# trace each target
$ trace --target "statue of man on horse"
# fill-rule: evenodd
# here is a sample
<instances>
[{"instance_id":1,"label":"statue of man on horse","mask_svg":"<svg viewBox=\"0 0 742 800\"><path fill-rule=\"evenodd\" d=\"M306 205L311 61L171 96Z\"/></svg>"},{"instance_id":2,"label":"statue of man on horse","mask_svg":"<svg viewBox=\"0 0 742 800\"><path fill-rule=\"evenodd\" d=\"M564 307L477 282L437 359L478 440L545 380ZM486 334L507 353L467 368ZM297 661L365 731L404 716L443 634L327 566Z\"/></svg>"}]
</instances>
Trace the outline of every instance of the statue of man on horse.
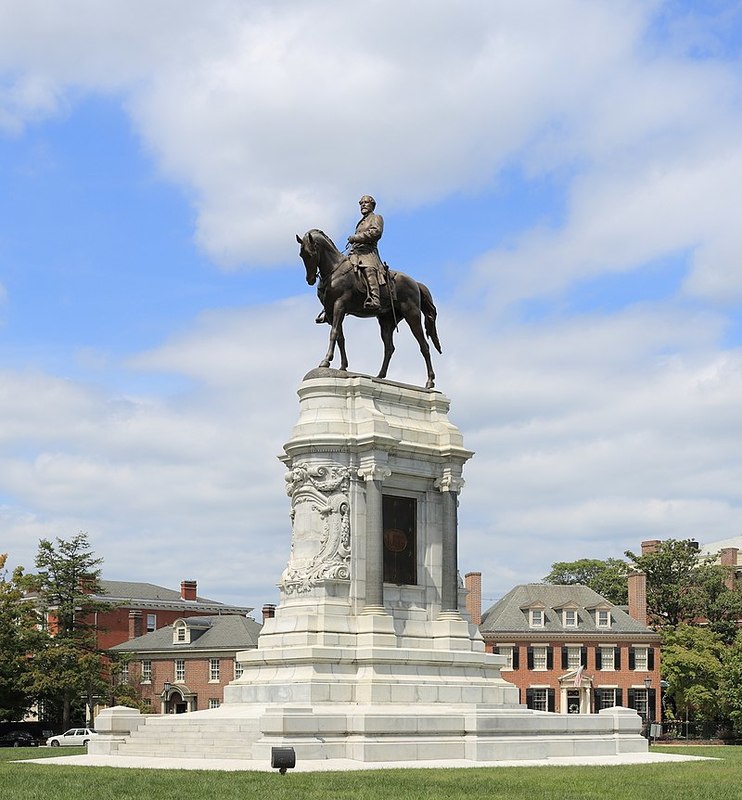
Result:
<instances>
[{"instance_id":1,"label":"statue of man on horse","mask_svg":"<svg viewBox=\"0 0 742 800\"><path fill-rule=\"evenodd\" d=\"M347 371L348 364L343 327L344 318L349 315L377 319L384 348L384 356L378 378L385 378L394 349L393 334L401 320L406 322L418 344L426 365L427 375L426 388L433 388L435 377L427 338L440 354L441 347L436 327L437 311L430 292L426 286L401 272L389 270L379 257L377 244L383 232L383 218L375 213L376 202L366 194L359 202L362 216L348 242L351 251L346 255L338 249L327 234L318 229L312 229L302 236L296 236L309 285L317 285L317 293L323 308L315 322L329 324L331 328L327 353L318 366L326 369L333 360L336 344L340 352L340 371Z\"/></svg>"}]
</instances>

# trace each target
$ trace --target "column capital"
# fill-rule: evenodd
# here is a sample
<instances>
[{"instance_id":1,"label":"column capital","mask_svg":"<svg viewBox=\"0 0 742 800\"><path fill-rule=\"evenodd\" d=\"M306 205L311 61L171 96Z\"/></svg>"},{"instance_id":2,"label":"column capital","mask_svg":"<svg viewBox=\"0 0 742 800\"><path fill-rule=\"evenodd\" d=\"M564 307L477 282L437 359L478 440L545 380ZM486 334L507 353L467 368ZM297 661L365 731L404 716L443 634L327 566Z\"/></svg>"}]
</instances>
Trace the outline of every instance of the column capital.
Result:
<instances>
[{"instance_id":1,"label":"column capital","mask_svg":"<svg viewBox=\"0 0 742 800\"><path fill-rule=\"evenodd\" d=\"M357 471L358 476L367 482L379 480L379 482L391 476L392 470L387 466L375 463L370 463L365 465L360 466Z\"/></svg>"},{"instance_id":2,"label":"column capital","mask_svg":"<svg viewBox=\"0 0 742 800\"><path fill-rule=\"evenodd\" d=\"M440 492L453 492L458 494L465 485L464 479L459 476L455 476L449 472L445 472L442 476L435 480L434 485Z\"/></svg>"}]
</instances>

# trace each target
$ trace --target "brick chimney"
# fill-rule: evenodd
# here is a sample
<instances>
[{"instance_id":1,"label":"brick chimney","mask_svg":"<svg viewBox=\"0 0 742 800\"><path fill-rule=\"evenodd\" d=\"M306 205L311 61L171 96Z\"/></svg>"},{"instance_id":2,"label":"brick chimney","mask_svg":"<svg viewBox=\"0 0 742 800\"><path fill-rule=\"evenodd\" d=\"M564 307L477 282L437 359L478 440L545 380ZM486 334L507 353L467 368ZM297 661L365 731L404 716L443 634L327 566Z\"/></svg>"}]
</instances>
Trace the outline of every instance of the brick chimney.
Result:
<instances>
[{"instance_id":1,"label":"brick chimney","mask_svg":"<svg viewBox=\"0 0 742 800\"><path fill-rule=\"evenodd\" d=\"M131 640L140 636L143 634L143 618L142 611L138 610L129 610L129 624L128 639Z\"/></svg>"},{"instance_id":2,"label":"brick chimney","mask_svg":"<svg viewBox=\"0 0 742 800\"><path fill-rule=\"evenodd\" d=\"M275 612L276 608L275 604L270 604L266 603L262 608L262 614L263 624L267 620L275 617Z\"/></svg>"},{"instance_id":3,"label":"brick chimney","mask_svg":"<svg viewBox=\"0 0 742 800\"><path fill-rule=\"evenodd\" d=\"M657 551L661 543L661 540L655 540L646 540L641 543L641 556L648 555Z\"/></svg>"},{"instance_id":4,"label":"brick chimney","mask_svg":"<svg viewBox=\"0 0 742 800\"><path fill-rule=\"evenodd\" d=\"M181 599L189 601L195 601L197 598L197 581L193 580L181 580Z\"/></svg>"},{"instance_id":5,"label":"brick chimney","mask_svg":"<svg viewBox=\"0 0 742 800\"><path fill-rule=\"evenodd\" d=\"M633 572L628 575L628 612L630 616L641 624L646 626L648 621L647 614L646 585L646 574L638 572ZM643 548L645 543L641 543Z\"/></svg>"},{"instance_id":6,"label":"brick chimney","mask_svg":"<svg viewBox=\"0 0 742 800\"><path fill-rule=\"evenodd\" d=\"M481 572L470 572L465 575L465 586L468 591L466 602L466 608L473 624L479 625L481 621L481 602L482 598L481 593Z\"/></svg>"},{"instance_id":7,"label":"brick chimney","mask_svg":"<svg viewBox=\"0 0 742 800\"><path fill-rule=\"evenodd\" d=\"M729 567L729 573L725 580L726 587L730 590L734 590L736 583L736 568L738 564L738 559L739 549L734 547L722 548L720 554L720 563L722 566Z\"/></svg>"}]
</instances>

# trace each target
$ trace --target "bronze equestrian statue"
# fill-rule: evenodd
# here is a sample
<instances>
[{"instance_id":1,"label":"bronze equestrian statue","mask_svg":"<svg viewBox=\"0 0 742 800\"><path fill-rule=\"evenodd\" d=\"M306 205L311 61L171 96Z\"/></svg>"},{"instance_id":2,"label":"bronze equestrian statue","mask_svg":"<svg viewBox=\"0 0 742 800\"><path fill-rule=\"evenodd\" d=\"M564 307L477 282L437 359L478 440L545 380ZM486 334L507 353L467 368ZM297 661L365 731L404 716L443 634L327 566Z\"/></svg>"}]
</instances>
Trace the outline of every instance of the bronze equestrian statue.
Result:
<instances>
[{"instance_id":1,"label":"bronze equestrian statue","mask_svg":"<svg viewBox=\"0 0 742 800\"><path fill-rule=\"evenodd\" d=\"M317 229L310 230L302 237L296 236L309 285L314 285L319 278L317 293L324 310L317 320L331 325L328 351L318 367L329 367L337 344L341 357L340 370L347 370L348 365L343 328L343 321L346 315L377 318L384 347L383 363L377 377L385 378L394 349L393 334L399 320L406 321L418 343L427 368L426 388L433 388L435 379L426 334L438 352L442 352L436 328L437 311L428 288L403 273L387 269L379 260L376 245L383 229L383 219L373 213L375 205L372 198L365 196L361 200L363 217L349 241L352 249L349 257L339 251L328 235ZM363 225L369 216L379 218L367 220L371 224ZM369 281L371 269L375 273ZM420 318L424 318L424 330ZM364 214L364 204L368 210Z\"/></svg>"}]
</instances>

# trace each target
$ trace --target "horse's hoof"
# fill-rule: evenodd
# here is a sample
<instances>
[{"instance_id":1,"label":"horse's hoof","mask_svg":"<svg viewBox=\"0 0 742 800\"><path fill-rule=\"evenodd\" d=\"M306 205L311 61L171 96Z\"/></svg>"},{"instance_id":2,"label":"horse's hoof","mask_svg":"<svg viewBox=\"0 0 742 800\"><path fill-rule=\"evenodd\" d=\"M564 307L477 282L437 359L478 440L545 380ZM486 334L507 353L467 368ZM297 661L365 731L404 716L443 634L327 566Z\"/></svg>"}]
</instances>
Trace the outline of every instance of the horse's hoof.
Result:
<instances>
[{"instance_id":1,"label":"horse's hoof","mask_svg":"<svg viewBox=\"0 0 742 800\"><path fill-rule=\"evenodd\" d=\"M322 360L318 366L318 368L329 368L330 366L330 361L328 360Z\"/></svg>"},{"instance_id":2,"label":"horse's hoof","mask_svg":"<svg viewBox=\"0 0 742 800\"><path fill-rule=\"evenodd\" d=\"M426 382L425 388L428 389L433 389L434 387L434 380L431 379Z\"/></svg>"}]
</instances>

